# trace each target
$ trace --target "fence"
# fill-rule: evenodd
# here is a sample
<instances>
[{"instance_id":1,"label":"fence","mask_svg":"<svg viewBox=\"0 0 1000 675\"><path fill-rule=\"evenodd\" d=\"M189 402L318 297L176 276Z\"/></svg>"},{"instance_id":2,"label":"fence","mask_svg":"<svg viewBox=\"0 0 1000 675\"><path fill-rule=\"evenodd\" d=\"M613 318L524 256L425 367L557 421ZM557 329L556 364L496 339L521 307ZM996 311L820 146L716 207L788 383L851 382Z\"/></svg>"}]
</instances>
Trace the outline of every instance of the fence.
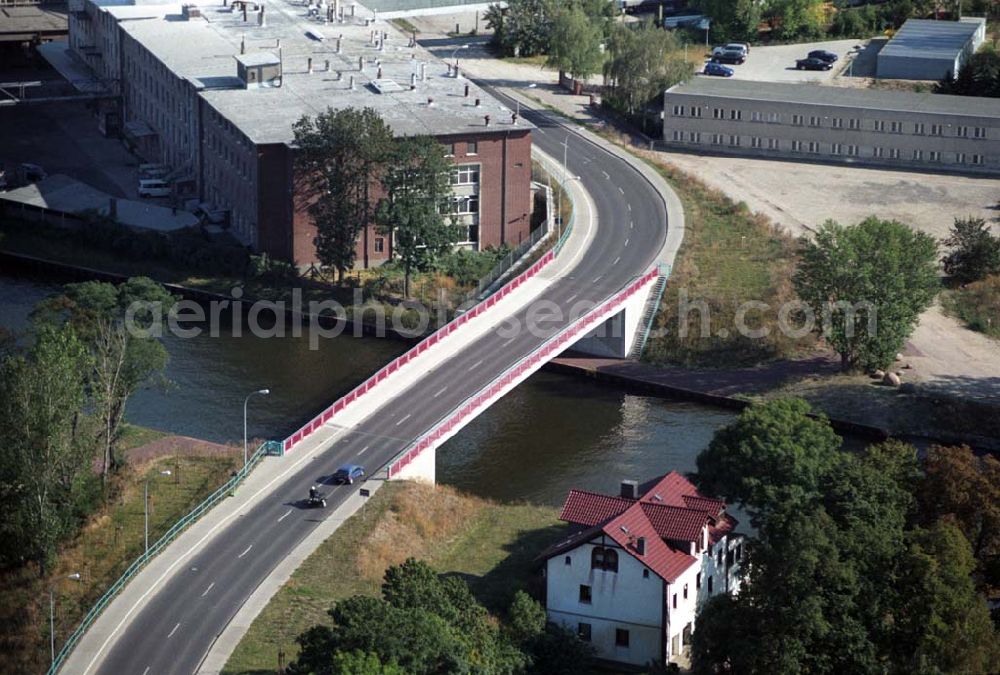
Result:
<instances>
[{"instance_id":1,"label":"fence","mask_svg":"<svg viewBox=\"0 0 1000 675\"><path fill-rule=\"evenodd\" d=\"M473 318L483 313L535 275L555 258L553 251L549 251L524 272L513 279L498 292L459 316L423 340L419 344L391 362L304 425L282 443L283 450L287 452L351 404L389 376Z\"/></svg>"},{"instance_id":2,"label":"fence","mask_svg":"<svg viewBox=\"0 0 1000 675\"><path fill-rule=\"evenodd\" d=\"M436 426L390 461L386 472L390 478L421 454L464 424L467 419L527 372L533 372L539 364L551 358L554 352L559 352L567 348L580 332L599 322L604 312L622 302L659 276L659 269L655 268L634 281L590 312L565 328L518 362L514 367L498 377L465 403L454 409Z\"/></svg>"},{"instance_id":3,"label":"fence","mask_svg":"<svg viewBox=\"0 0 1000 675\"><path fill-rule=\"evenodd\" d=\"M98 600L85 616L79 625L67 639L58 653L46 675L55 675L79 640L107 606L128 582L154 557L190 525L225 497L240 484L259 461L266 455L282 454L281 442L274 441L266 441L248 459L247 464L239 470L224 484L177 522L129 566L126 570Z\"/></svg>"}]
</instances>

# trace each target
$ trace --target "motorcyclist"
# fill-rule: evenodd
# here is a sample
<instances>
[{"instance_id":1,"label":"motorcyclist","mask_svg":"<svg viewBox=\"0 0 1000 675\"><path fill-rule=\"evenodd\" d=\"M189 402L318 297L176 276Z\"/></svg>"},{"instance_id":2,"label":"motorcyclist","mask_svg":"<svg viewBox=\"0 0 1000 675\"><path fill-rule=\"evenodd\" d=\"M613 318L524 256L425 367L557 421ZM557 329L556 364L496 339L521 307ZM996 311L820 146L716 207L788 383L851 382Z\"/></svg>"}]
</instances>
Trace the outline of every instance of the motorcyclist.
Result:
<instances>
[{"instance_id":1,"label":"motorcyclist","mask_svg":"<svg viewBox=\"0 0 1000 675\"><path fill-rule=\"evenodd\" d=\"M316 486L311 486L309 489L309 497L311 501L315 501L317 499L318 495L318 490Z\"/></svg>"}]
</instances>

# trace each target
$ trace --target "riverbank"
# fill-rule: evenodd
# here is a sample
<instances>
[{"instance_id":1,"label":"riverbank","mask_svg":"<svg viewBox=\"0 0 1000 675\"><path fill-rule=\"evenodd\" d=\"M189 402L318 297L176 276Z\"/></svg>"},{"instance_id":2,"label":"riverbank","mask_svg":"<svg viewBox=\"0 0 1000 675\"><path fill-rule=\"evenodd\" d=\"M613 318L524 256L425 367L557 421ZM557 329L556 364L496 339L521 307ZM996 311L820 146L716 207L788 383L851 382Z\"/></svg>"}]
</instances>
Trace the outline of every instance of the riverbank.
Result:
<instances>
[{"instance_id":1,"label":"riverbank","mask_svg":"<svg viewBox=\"0 0 1000 675\"><path fill-rule=\"evenodd\" d=\"M328 610L336 600L356 595L378 596L384 570L411 557L425 560L441 575L457 575L467 581L475 596L495 615L507 607L516 590L539 591L530 581L542 579L535 572L535 557L563 534L568 526L558 520L558 508L519 503L503 504L462 493L448 487L406 482L390 482L381 487L362 511L350 518L305 561L259 615L230 658L223 672L229 675L273 672L277 664L293 661L299 650L294 638L314 624L329 624Z\"/></svg>"},{"instance_id":2,"label":"riverbank","mask_svg":"<svg viewBox=\"0 0 1000 675\"><path fill-rule=\"evenodd\" d=\"M169 434L157 430L129 425L123 437L122 448L128 463L116 474L111 490L113 497L86 517L76 532L60 549L47 578L40 578L34 563L0 573L0 673L37 673L45 671L49 664L49 588L53 594L56 651L95 602L144 549L143 487L148 480L150 541L155 541L182 516L228 479L230 474L242 461L242 449ZM79 580L67 579L74 574L80 574Z\"/></svg>"}]
</instances>

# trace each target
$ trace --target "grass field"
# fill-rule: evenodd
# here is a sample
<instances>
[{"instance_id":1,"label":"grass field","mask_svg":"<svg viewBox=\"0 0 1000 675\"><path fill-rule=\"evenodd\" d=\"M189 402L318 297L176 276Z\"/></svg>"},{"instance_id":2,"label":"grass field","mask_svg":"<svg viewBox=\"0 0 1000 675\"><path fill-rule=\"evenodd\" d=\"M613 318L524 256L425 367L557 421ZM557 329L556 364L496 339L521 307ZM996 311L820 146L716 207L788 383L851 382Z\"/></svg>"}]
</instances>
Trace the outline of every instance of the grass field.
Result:
<instances>
[{"instance_id":1,"label":"grass field","mask_svg":"<svg viewBox=\"0 0 1000 675\"><path fill-rule=\"evenodd\" d=\"M505 610L516 590L530 588L530 580L539 579L532 560L545 548L557 540L567 527L557 520L558 509L526 504L499 504L463 494L445 486L431 486L420 483L390 482L380 489L362 511L347 521L304 562L284 587L270 601L232 655L223 672L229 675L275 673L282 651L285 664L294 659L299 649L294 639L313 624L330 622L326 612L336 600L358 594L377 595L385 568L411 557L424 559L442 574L457 574L466 580L475 594L494 614Z\"/></svg>"},{"instance_id":2,"label":"grass field","mask_svg":"<svg viewBox=\"0 0 1000 675\"><path fill-rule=\"evenodd\" d=\"M56 651L74 629L88 609L142 552L144 543L143 485L149 479L149 536L151 544L180 518L228 479L241 460L234 451L233 457L164 456L140 466L126 466L115 479L110 501L87 519L77 534L62 547L47 579L40 578L34 563L0 573L0 673L43 673L49 662L49 587L54 591ZM166 435L158 431L130 426L126 433L125 449L136 447ZM81 574L80 581L66 579L70 574Z\"/></svg>"},{"instance_id":3,"label":"grass field","mask_svg":"<svg viewBox=\"0 0 1000 675\"><path fill-rule=\"evenodd\" d=\"M961 320L969 328L983 333L995 339L1000 339L1000 274L955 289L946 291L942 294L943 305L947 312Z\"/></svg>"}]
</instances>

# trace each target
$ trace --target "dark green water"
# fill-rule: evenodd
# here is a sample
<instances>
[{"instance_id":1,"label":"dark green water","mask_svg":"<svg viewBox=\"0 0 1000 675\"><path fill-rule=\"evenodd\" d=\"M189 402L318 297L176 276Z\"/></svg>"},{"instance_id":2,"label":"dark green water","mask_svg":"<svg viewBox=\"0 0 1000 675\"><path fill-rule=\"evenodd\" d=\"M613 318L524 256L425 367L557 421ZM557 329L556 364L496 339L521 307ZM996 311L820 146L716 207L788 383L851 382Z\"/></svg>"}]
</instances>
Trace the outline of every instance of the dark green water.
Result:
<instances>
[{"instance_id":1,"label":"dark green water","mask_svg":"<svg viewBox=\"0 0 1000 675\"><path fill-rule=\"evenodd\" d=\"M734 417L730 411L633 395L566 376L539 372L481 415L438 451L437 480L487 497L559 504L572 487L616 493L621 478L645 479L670 470L693 470L695 456L709 441L714 431ZM251 436L281 438L406 348L403 342L370 338L340 337L323 341L319 350L309 351L307 338L274 338L234 337L228 333L220 337L165 338L171 359L166 373L171 387L142 391L130 402L128 417L133 423L214 441L242 440L242 400L248 392L268 386L272 395L250 399L249 429ZM0 325L23 331L31 308L38 300L58 290L58 284L42 279L0 275Z\"/></svg>"}]
</instances>

